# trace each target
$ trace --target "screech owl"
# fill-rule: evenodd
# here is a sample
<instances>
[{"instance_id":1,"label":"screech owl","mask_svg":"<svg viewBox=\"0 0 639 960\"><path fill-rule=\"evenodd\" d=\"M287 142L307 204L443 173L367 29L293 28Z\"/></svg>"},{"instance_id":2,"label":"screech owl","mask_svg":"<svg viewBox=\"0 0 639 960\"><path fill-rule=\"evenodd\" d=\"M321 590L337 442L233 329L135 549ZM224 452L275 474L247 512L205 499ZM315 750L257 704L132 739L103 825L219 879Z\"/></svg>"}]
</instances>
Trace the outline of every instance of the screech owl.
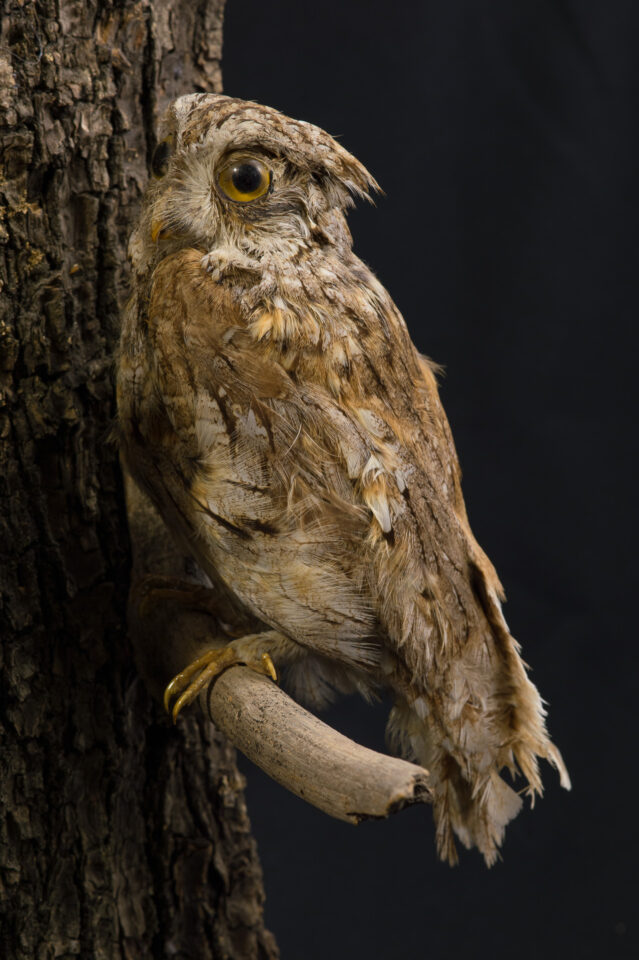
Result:
<instances>
[{"instance_id":1,"label":"screech owl","mask_svg":"<svg viewBox=\"0 0 639 960\"><path fill-rule=\"evenodd\" d=\"M180 97L167 111L140 220L130 242L134 289L124 317L118 371L119 432L124 461L176 537L206 572L224 615L226 635L167 692L177 696L174 715L227 665L240 662L272 674L283 669L291 692L318 707L335 692L391 690L394 702L387 731L397 750L430 770L438 852L443 859L457 860L453 834L493 863L507 823L521 807L520 797L500 776L501 769L524 776L530 798L542 791L537 758L545 758L559 770L562 786L569 787L568 771L545 729L543 703L529 677L501 612L502 589L493 566L474 539L466 515L455 448L437 390L433 364L418 353L389 294L354 253L344 213L357 197L367 197L378 185L364 167L321 129L263 106L220 95L199 94Z\"/></svg>"}]
</instances>

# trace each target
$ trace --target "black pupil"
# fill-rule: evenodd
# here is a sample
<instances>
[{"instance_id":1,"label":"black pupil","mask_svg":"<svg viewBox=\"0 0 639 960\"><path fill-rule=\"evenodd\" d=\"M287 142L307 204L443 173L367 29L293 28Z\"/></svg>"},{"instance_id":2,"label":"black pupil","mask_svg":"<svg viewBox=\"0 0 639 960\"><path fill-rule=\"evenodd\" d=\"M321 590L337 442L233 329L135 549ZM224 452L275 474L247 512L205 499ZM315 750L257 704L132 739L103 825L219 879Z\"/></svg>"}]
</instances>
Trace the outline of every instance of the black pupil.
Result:
<instances>
[{"instance_id":1,"label":"black pupil","mask_svg":"<svg viewBox=\"0 0 639 960\"><path fill-rule=\"evenodd\" d=\"M171 150L169 142L163 141L157 145L153 154L151 166L155 176L160 177L166 173Z\"/></svg>"},{"instance_id":2,"label":"black pupil","mask_svg":"<svg viewBox=\"0 0 639 960\"><path fill-rule=\"evenodd\" d=\"M248 194L255 192L262 186L262 172L257 165L250 163L242 163L234 167L232 173L232 182L236 190L241 193Z\"/></svg>"}]
</instances>

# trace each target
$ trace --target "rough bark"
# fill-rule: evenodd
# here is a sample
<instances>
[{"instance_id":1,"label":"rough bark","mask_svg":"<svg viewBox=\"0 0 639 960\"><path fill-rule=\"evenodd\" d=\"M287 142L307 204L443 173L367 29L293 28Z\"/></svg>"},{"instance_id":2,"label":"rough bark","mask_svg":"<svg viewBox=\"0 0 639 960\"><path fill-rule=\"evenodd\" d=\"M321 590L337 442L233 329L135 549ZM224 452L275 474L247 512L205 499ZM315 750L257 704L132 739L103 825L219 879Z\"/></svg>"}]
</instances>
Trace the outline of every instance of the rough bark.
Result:
<instances>
[{"instance_id":1,"label":"rough bark","mask_svg":"<svg viewBox=\"0 0 639 960\"><path fill-rule=\"evenodd\" d=\"M143 0L139 2L15 0L4 5L0 54L0 456L1 651L2 659L0 806L0 941L5 958L92 957L272 958L278 953L263 925L261 876L232 749L196 711L173 729L152 703L134 668L124 625L129 574L129 547L122 486L115 447L108 441L114 412L112 360L127 283L126 242L146 177L158 112L169 98L184 91L219 89L223 0Z\"/></svg>"}]
</instances>

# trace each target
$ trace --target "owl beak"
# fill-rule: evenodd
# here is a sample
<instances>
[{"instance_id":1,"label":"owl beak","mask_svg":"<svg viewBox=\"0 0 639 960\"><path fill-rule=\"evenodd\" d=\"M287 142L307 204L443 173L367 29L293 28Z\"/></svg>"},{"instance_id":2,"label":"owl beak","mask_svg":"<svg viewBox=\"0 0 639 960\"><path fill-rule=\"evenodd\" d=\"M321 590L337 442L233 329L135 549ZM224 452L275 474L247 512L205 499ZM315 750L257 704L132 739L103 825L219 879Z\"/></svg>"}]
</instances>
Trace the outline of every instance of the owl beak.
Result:
<instances>
[{"instance_id":1,"label":"owl beak","mask_svg":"<svg viewBox=\"0 0 639 960\"><path fill-rule=\"evenodd\" d=\"M164 238L169 235L170 231L166 227L163 221L159 219L153 219L151 225L151 238L153 243L155 243L160 239Z\"/></svg>"}]
</instances>

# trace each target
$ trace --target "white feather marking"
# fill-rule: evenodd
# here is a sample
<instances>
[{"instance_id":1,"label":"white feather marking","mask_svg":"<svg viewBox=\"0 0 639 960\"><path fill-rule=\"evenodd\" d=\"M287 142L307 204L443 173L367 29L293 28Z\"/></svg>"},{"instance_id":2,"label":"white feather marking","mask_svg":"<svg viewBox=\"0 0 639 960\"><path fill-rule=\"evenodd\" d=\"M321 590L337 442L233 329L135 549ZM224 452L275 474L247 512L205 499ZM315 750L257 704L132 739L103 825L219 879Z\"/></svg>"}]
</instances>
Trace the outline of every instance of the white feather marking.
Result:
<instances>
[{"instance_id":1,"label":"white feather marking","mask_svg":"<svg viewBox=\"0 0 639 960\"><path fill-rule=\"evenodd\" d=\"M266 429L263 424L258 423L254 412L252 408L249 408L247 415L242 421L243 431L247 437L256 438L268 438L268 434Z\"/></svg>"},{"instance_id":2,"label":"white feather marking","mask_svg":"<svg viewBox=\"0 0 639 960\"><path fill-rule=\"evenodd\" d=\"M377 438L383 438L386 431L385 426L381 418L371 411L365 408L357 408L357 414L360 421L370 434Z\"/></svg>"},{"instance_id":3,"label":"white feather marking","mask_svg":"<svg viewBox=\"0 0 639 960\"><path fill-rule=\"evenodd\" d=\"M385 494L379 490L372 491L364 490L364 500L374 515L384 533L390 532L392 528L389 504Z\"/></svg>"},{"instance_id":4,"label":"white feather marking","mask_svg":"<svg viewBox=\"0 0 639 960\"><path fill-rule=\"evenodd\" d=\"M346 464L347 472L350 479L355 479L360 476L361 470L362 458L361 451L356 447L349 444L347 439L339 438L341 452Z\"/></svg>"},{"instance_id":5,"label":"white feather marking","mask_svg":"<svg viewBox=\"0 0 639 960\"><path fill-rule=\"evenodd\" d=\"M422 721L426 719L430 712L429 707L424 697L420 696L415 699L412 704L413 708L418 716Z\"/></svg>"},{"instance_id":6,"label":"white feather marking","mask_svg":"<svg viewBox=\"0 0 639 960\"><path fill-rule=\"evenodd\" d=\"M383 467L376 455L371 454L362 471L361 477L361 481L364 485L375 481L383 472Z\"/></svg>"},{"instance_id":7,"label":"white feather marking","mask_svg":"<svg viewBox=\"0 0 639 960\"><path fill-rule=\"evenodd\" d=\"M195 432L202 455L207 454L213 449L221 444L228 446L228 436L218 404L209 394L202 393L197 395L196 406Z\"/></svg>"}]
</instances>

